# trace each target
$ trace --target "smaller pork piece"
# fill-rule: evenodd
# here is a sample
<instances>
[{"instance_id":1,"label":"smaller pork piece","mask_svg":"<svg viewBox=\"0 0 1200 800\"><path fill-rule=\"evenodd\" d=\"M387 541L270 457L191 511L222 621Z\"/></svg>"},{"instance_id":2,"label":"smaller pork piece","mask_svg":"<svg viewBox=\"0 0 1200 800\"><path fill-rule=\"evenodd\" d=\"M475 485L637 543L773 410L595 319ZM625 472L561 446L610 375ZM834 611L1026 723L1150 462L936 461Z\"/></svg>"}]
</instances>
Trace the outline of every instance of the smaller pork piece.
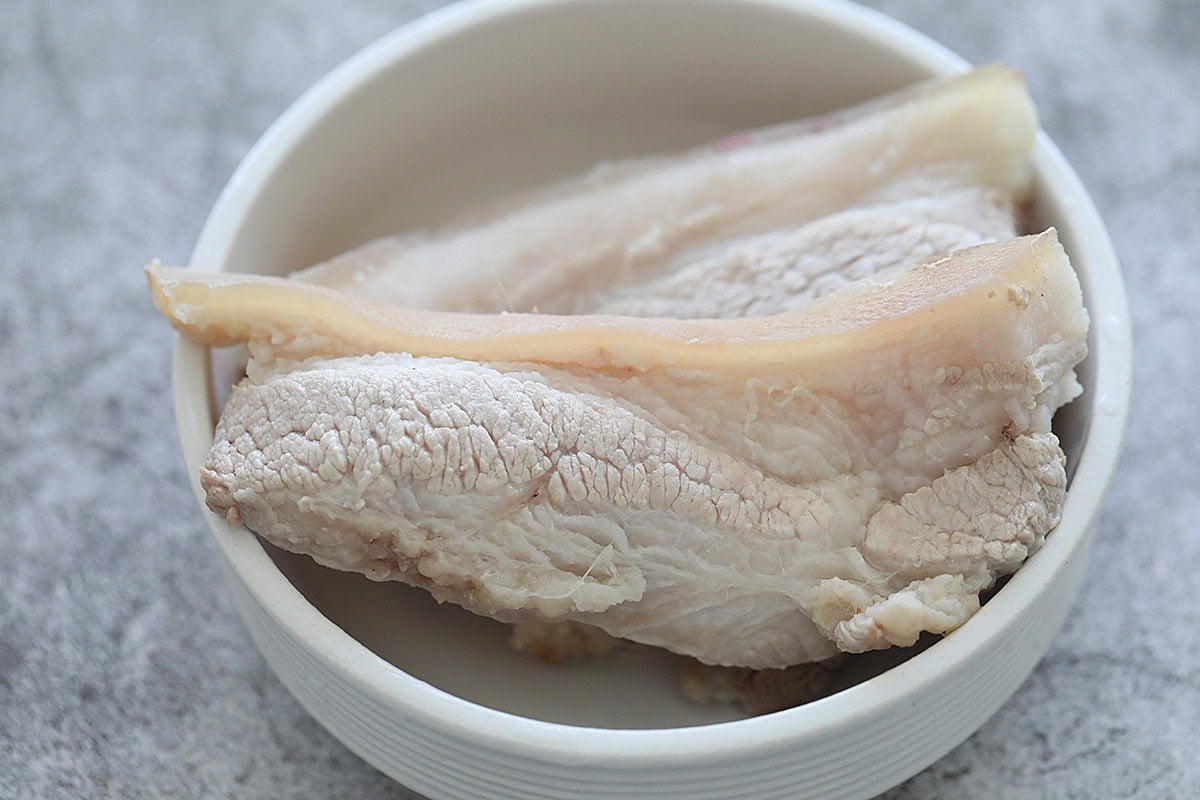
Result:
<instances>
[{"instance_id":1,"label":"smaller pork piece","mask_svg":"<svg viewBox=\"0 0 1200 800\"><path fill-rule=\"evenodd\" d=\"M847 283L971 245L1017 236L1019 209L1031 197L1031 150L1037 130L1036 111L1018 72L991 65L954 78L932 80L823 117L742 133L686 153L603 164L584 176L475 212L436 231L379 239L293 276L377 302L417 308L485 313L527 312L704 318L768 315L793 308Z\"/></svg>"}]
</instances>

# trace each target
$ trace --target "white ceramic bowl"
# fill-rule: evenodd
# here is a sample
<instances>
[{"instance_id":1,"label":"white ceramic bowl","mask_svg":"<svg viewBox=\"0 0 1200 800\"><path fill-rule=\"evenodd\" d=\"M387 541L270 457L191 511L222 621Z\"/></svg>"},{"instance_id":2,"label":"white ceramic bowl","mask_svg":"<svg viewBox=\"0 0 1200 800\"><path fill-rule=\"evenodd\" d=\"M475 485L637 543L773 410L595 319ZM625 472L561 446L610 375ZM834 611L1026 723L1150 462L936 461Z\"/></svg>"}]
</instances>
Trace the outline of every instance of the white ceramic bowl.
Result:
<instances>
[{"instance_id":1,"label":"white ceramic bowl","mask_svg":"<svg viewBox=\"0 0 1200 800\"><path fill-rule=\"evenodd\" d=\"M1123 287L1110 243L1089 197L1050 141L1042 135L1036 148L1038 224L1055 224L1079 273L1093 321L1089 356L1079 373L1087 392L1056 420L1074 474L1061 523L1042 549L961 629L921 651L864 659L844 690L806 706L757 718L688 706L675 689L673 657L644 650L551 669L508 651L502 626L432 602L418 591L334 572L263 546L254 536L208 513L238 609L261 651L297 699L348 747L389 775L431 797L717 797L864 798L891 786L930 764L977 729L1026 678L1067 615L1084 573L1093 520L1115 463L1126 417L1130 368L1129 331ZM960 72L966 64L943 48L886 18L844 3L815 0L487 0L452 6L395 32L344 64L307 93L265 134L228 183L196 246L192 263L201 268L280 273L320 260L382 233L425 226L506 192L576 173L600 159L682 148L737 130L844 106L930 75ZM188 470L194 479L210 445L218 404L235 373L228 360L180 340L174 374L178 424Z\"/></svg>"}]
</instances>

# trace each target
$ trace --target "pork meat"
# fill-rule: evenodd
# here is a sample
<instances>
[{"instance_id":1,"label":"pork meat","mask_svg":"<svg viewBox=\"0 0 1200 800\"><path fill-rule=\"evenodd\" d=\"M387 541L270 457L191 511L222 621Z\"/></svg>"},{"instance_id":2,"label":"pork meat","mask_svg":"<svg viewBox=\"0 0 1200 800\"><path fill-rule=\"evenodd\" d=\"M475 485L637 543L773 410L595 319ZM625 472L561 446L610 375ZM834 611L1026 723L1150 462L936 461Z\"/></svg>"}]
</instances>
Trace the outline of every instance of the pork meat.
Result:
<instances>
[{"instance_id":1,"label":"pork meat","mask_svg":"<svg viewBox=\"0 0 1200 800\"><path fill-rule=\"evenodd\" d=\"M1037 126L1035 109L1018 73L999 67L986 67L960 77L935 80L826 117L735 136L684 155L607 164L580 178L476 213L431 234L383 238L294 276L298 279L386 303L419 308L481 312L600 313L661 316L722 317L771 314L791 308L848 282L970 245L1017 235L1019 207L1029 198L1032 172L1030 153Z\"/></svg>"},{"instance_id":2,"label":"pork meat","mask_svg":"<svg viewBox=\"0 0 1200 800\"><path fill-rule=\"evenodd\" d=\"M411 583L474 611L508 621L569 619L717 664L767 669L915 641L922 631L952 631L978 608L980 592L1021 564L1058 520L1065 490L1064 457L1049 427L1053 412L1079 392L1073 369L1084 356L1087 321L1076 277L1053 231L1038 236L982 245L848 287L798 309L770 316L722 320L531 314L471 315L381 306L336 291L285 280L152 268L149 277L158 307L185 335L209 346L247 342L253 362L224 409L202 480L210 507L286 549L307 553L328 566Z\"/></svg>"}]
</instances>

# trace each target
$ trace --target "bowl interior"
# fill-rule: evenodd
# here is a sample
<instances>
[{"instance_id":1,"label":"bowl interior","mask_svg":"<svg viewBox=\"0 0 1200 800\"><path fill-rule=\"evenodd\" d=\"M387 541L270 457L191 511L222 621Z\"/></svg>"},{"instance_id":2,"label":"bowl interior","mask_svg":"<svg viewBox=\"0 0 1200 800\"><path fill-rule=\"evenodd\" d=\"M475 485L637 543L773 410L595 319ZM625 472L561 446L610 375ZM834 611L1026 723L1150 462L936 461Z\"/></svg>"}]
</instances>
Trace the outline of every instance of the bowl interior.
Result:
<instances>
[{"instance_id":1,"label":"bowl interior","mask_svg":"<svg viewBox=\"0 0 1200 800\"><path fill-rule=\"evenodd\" d=\"M773 2L619 0L607 3L530 4L464 29L455 29L453 11L432 22L446 27L435 43L413 48L381 45L318 87L247 162L263 171L263 182L244 198L244 214L231 226L225 250L197 260L196 267L280 274L311 264L380 235L424 228L501 195L581 172L599 160L679 149L736 131L839 108L957 66L957 62L935 46L876 19L855 32L819 9L788 8ZM403 671L461 698L533 719L613 728L663 728L719 722L741 717L733 708L696 708L677 693L677 657L643 648L550 668L509 650L505 626L435 602L418 590L325 569L308 559L264 546L278 568L320 612L365 646ZM1034 213L1036 226L1057 225L1069 253L1075 255L1070 198L1042 172ZM1088 394L1059 414L1056 424L1073 465L1085 439L1094 390L1092 367L1086 363L1080 374ZM913 654L895 650L862 658L842 676L846 685L866 680ZM212 360L213 413L240 369L235 355L217 352Z\"/></svg>"}]
</instances>

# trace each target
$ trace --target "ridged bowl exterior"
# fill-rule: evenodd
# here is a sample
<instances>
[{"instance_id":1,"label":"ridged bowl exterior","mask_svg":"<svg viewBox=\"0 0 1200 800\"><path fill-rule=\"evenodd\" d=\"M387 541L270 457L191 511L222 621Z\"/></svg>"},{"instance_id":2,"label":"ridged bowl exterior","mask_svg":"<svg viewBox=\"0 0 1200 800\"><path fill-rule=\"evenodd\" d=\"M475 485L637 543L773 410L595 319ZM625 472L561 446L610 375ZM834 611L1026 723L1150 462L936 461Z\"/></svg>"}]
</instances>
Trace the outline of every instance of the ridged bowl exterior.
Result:
<instances>
[{"instance_id":1,"label":"ridged bowl exterior","mask_svg":"<svg viewBox=\"0 0 1200 800\"><path fill-rule=\"evenodd\" d=\"M936 44L878 14L830 0L481 0L455 5L391 34L342 66L307 93L267 132L238 169L210 216L192 258L199 268L276 272L316 260L387 229L399 216L423 224L462 199L430 193L409 199L408 206L379 209L367 201L331 212L328 192L345 201L385 197L457 135L462 153L483 153L475 165L420 180L468 193L509 158L508 170L544 180L621 149L606 149L616 130L595 109L614 114L693 113L696 128L640 126L634 152L703 141L723 126L836 107L925 76L962 71L966 64ZM1092 318L1089 359L1079 371L1088 393L1063 416L1063 438L1074 474L1061 522L1042 548L964 627L891 670L818 702L763 717L697 727L627 730L560 725L505 713L457 698L393 667L333 624L292 585L253 536L206 511L237 608L268 663L305 708L353 751L390 776L432 798L742 798L866 798L896 784L932 763L976 730L1025 680L1066 618L1084 575L1097 511L1117 459L1128 408L1130 369L1129 323L1121 277L1103 225L1081 184L1044 134L1037 143L1035 219L1055 225L1078 271ZM180 339L175 352L174 391L181 444L197 497L204 503L197 473L209 449L221 388L208 351ZM520 136L537 137L547 126L519 127L538 112L566 132L541 146L542 157L519 164ZM491 119L518 142L512 152L491 151L469 136ZM378 164L363 156L392 136L408 137L394 159L414 158L411 165ZM795 92L778 78L781 69L794 76ZM510 97L488 86L507 80ZM512 188L496 177L494 191Z\"/></svg>"},{"instance_id":2,"label":"ridged bowl exterior","mask_svg":"<svg viewBox=\"0 0 1200 800\"><path fill-rule=\"evenodd\" d=\"M894 786L940 758L982 725L1025 680L1066 618L1086 569L1085 545L1035 601L943 680L891 698L887 686L861 699L862 711L839 724L779 730L778 738L746 754L736 745L743 728L757 726L757 719L665 733L687 739L697 730L706 739L729 741L728 755L715 757L707 748L632 763L644 732L628 732L629 758L594 757L589 751L588 736L612 736L615 732L568 728L563 735L578 739L578 750L554 756L527 751L516 738L483 744L469 736L455 736L424 719L404 714L389 696L337 661L323 657L288 631L230 570L226 571L234 601L255 642L286 687L312 715L352 751L388 775L434 800L494 800L499 797L592 799L640 797L701 800L788 798L795 800L862 800ZM497 729L520 720L495 720Z\"/></svg>"}]
</instances>

